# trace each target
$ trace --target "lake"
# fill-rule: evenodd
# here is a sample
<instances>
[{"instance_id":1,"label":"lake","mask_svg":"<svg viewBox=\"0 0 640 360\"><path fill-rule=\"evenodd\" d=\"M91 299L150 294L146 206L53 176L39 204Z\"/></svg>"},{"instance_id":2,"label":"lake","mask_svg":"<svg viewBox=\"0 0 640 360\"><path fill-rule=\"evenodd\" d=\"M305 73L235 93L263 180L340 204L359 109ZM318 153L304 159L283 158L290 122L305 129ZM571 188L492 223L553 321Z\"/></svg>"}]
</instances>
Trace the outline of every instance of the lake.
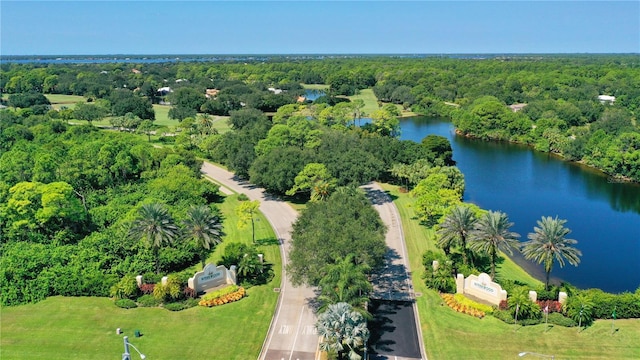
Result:
<instances>
[{"instance_id":1,"label":"lake","mask_svg":"<svg viewBox=\"0 0 640 360\"><path fill-rule=\"evenodd\" d=\"M568 237L578 240L576 247L582 251L581 261L578 267L567 264L562 269L556 262L551 273L552 278L565 280L581 288L597 287L609 292L635 291L640 285L640 185L614 181L598 171L576 164L563 161L553 155L534 151L527 147L515 144L474 140L455 135L453 125L446 120L417 117L401 120L401 139L419 141L430 133L449 138L453 149L453 157L465 177L466 186L465 201L474 203L485 209L499 210L508 214L510 221L515 223L512 229L520 234L523 242L542 216L557 216L568 221L565 226L573 231ZM541 266L532 264L520 256L513 256L516 261L539 278L544 279L544 272Z\"/></svg>"}]
</instances>

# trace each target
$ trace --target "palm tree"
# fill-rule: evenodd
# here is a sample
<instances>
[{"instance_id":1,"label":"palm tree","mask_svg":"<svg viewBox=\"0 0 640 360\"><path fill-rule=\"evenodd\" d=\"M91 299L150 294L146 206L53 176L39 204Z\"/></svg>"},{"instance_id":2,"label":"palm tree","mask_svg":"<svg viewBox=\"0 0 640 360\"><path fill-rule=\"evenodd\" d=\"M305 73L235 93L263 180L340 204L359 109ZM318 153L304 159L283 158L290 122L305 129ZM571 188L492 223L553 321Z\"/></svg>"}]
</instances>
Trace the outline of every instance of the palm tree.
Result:
<instances>
[{"instance_id":1,"label":"palm tree","mask_svg":"<svg viewBox=\"0 0 640 360\"><path fill-rule=\"evenodd\" d=\"M338 303L329 306L326 312L319 315L316 326L318 333L322 338L320 345L320 349L324 351L336 351L339 359L342 359L344 354L348 353L349 359L355 360L362 358L356 351L361 349L367 343L369 336L369 332L364 317L356 311L347 303Z\"/></svg>"},{"instance_id":2,"label":"palm tree","mask_svg":"<svg viewBox=\"0 0 640 360\"><path fill-rule=\"evenodd\" d=\"M218 216L212 213L211 209L205 205L199 206L191 206L187 211L187 217L183 222L183 229L185 237L194 240L198 248L201 261L203 268L204 268L208 252L213 245L219 244L222 240L221 238L224 234L222 230L222 225Z\"/></svg>"},{"instance_id":3,"label":"palm tree","mask_svg":"<svg viewBox=\"0 0 640 360\"><path fill-rule=\"evenodd\" d=\"M145 240L148 246L152 248L156 264L156 274L160 274L159 249L167 243L171 243L176 237L178 233L178 228L174 223L173 219L164 205L158 203L144 204L140 209L137 217L133 222L128 234L133 237Z\"/></svg>"},{"instance_id":4,"label":"palm tree","mask_svg":"<svg viewBox=\"0 0 640 360\"><path fill-rule=\"evenodd\" d=\"M513 223L509 222L507 214L500 212L489 211L476 222L473 232L471 234L470 248L475 251L484 252L490 256L491 266L491 279L495 278L495 267L498 256L498 250L505 252L511 255L513 249L519 245L518 239L520 235L509 230Z\"/></svg>"},{"instance_id":5,"label":"palm tree","mask_svg":"<svg viewBox=\"0 0 640 360\"><path fill-rule=\"evenodd\" d=\"M468 237L472 231L477 220L476 216L469 207L459 205L452 209L452 211L445 217L444 221L440 224L437 232L440 237L437 244L442 247L448 255L451 246L459 245L462 249L463 262L466 266L468 263L468 254L467 241Z\"/></svg>"},{"instance_id":6,"label":"palm tree","mask_svg":"<svg viewBox=\"0 0 640 360\"><path fill-rule=\"evenodd\" d=\"M373 288L367 277L367 273L371 268L365 264L356 264L354 260L354 255L349 255L341 261L335 264L328 265L326 274L319 282L321 293L319 300L323 303L319 311L324 311L329 305L344 302L352 306L366 317L371 315L366 311L365 304L369 301L368 294Z\"/></svg>"},{"instance_id":7,"label":"palm tree","mask_svg":"<svg viewBox=\"0 0 640 360\"><path fill-rule=\"evenodd\" d=\"M541 220L537 221L538 226L534 228L534 232L528 234L528 241L523 244L523 253L526 259L533 260L544 264L546 275L546 288L548 291L550 274L555 259L559 262L560 268L564 266L565 260L576 267L580 261L581 252L572 246L577 244L577 240L564 238L571 232L568 228L564 227L566 220L542 216Z\"/></svg>"}]
</instances>

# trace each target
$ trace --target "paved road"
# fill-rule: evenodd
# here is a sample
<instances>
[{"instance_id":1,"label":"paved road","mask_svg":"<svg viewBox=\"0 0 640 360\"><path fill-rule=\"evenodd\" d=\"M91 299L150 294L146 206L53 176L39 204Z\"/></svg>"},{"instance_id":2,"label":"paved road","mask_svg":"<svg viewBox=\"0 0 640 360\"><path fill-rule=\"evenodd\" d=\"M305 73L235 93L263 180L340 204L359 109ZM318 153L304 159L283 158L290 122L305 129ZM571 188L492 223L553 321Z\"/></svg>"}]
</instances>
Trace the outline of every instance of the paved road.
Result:
<instances>
[{"instance_id":1,"label":"paved road","mask_svg":"<svg viewBox=\"0 0 640 360\"><path fill-rule=\"evenodd\" d=\"M427 359L424 346L413 289L410 277L410 269L401 221L397 208L390 197L377 183L373 182L361 187L366 193L388 229L385 240L388 248L385 257L385 267L371 277L374 289L371 299L399 301L408 301L412 303L416 333L421 359ZM406 356L403 352L395 358L400 359L400 355ZM401 357L408 360L413 358ZM413 324L408 328L414 328Z\"/></svg>"},{"instance_id":2,"label":"paved road","mask_svg":"<svg viewBox=\"0 0 640 360\"><path fill-rule=\"evenodd\" d=\"M317 358L318 337L315 329L316 317L309 303L315 298L314 289L307 287L293 287L283 268L283 279L276 311L259 357L260 360L313 360ZM227 188L239 193L244 193L252 200L259 200L261 204L260 209L271 224L281 244L281 253L284 267L286 265L291 238L292 226L298 215L296 211L284 202L267 194L263 189L238 179L234 174L204 161L202 168L203 174L213 179Z\"/></svg>"}]
</instances>

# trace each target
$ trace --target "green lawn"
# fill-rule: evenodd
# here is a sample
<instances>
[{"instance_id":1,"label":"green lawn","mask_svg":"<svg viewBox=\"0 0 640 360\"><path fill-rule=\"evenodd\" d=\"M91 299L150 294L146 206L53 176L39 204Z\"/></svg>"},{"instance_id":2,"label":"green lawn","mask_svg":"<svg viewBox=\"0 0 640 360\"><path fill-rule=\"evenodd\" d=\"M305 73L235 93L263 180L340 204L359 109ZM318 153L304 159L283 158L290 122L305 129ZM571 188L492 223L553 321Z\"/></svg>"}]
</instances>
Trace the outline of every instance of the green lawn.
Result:
<instances>
[{"instance_id":1,"label":"green lawn","mask_svg":"<svg viewBox=\"0 0 640 360\"><path fill-rule=\"evenodd\" d=\"M591 326L580 332L575 328L553 327L547 330L545 325L528 326L516 328L490 316L480 319L458 313L445 306L437 293L426 288L421 278L424 271L421 262L422 253L428 249L436 249L432 239L433 231L418 224L414 217L412 206L413 200L406 194L401 194L396 186L385 184L381 185L393 196L400 213L405 235L415 291L423 294L417 298L417 302L424 342L427 354L430 359L517 359L519 353L524 351L553 355L558 359L640 359L640 319L618 320L614 323L617 330L612 336L611 329L611 321L598 320ZM515 279L534 285L541 283L529 275L507 258L498 270L499 277Z\"/></svg>"},{"instance_id":2,"label":"green lawn","mask_svg":"<svg viewBox=\"0 0 640 360\"><path fill-rule=\"evenodd\" d=\"M86 98L82 96L74 95L51 94L45 94L45 97L53 104L74 104L80 102L86 102Z\"/></svg>"},{"instance_id":3,"label":"green lawn","mask_svg":"<svg viewBox=\"0 0 640 360\"><path fill-rule=\"evenodd\" d=\"M369 115L373 112L379 109L378 100L374 93L372 89L361 89L358 94L347 97L352 101L359 99L364 101L365 105L363 110L365 114ZM415 116L418 114L408 111L404 111L401 105L396 104L396 107L401 111L401 117L408 117Z\"/></svg>"},{"instance_id":4,"label":"green lawn","mask_svg":"<svg viewBox=\"0 0 640 360\"><path fill-rule=\"evenodd\" d=\"M304 89L315 90L325 90L329 89L330 86L326 84L301 84Z\"/></svg>"},{"instance_id":5,"label":"green lawn","mask_svg":"<svg viewBox=\"0 0 640 360\"><path fill-rule=\"evenodd\" d=\"M122 335L116 335L115 329L119 327L134 345L150 359L255 359L259 354L274 312L278 295L272 288L280 286L281 272L280 254L273 231L264 217L260 215L256 224L256 238L269 245L260 245L260 251L264 253L266 261L274 264L276 277L267 285L248 288L247 297L238 302L212 308L196 307L178 312L173 312L159 308L138 308L128 310L117 308L109 298L90 298L53 297L35 304L1 308L1 320L0 358L4 360L41 359L119 359L123 351ZM225 240L214 252L210 259L219 259L225 244L234 241L251 242L251 228L238 229L234 208L238 205L237 195L231 195L219 206L225 217ZM141 330L143 337L134 338L134 330Z\"/></svg>"}]
</instances>

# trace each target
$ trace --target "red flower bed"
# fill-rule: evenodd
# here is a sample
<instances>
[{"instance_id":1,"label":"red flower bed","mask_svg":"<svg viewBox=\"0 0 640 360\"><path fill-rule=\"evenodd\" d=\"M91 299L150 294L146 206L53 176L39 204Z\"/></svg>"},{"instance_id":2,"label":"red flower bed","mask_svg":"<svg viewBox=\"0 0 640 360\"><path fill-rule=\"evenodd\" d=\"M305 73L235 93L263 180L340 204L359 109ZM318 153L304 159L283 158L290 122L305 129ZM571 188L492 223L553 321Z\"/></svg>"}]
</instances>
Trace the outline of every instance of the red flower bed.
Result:
<instances>
[{"instance_id":1,"label":"red flower bed","mask_svg":"<svg viewBox=\"0 0 640 360\"><path fill-rule=\"evenodd\" d=\"M139 287L142 293L146 295L154 294L153 293L155 287L155 284L141 284Z\"/></svg>"},{"instance_id":2,"label":"red flower bed","mask_svg":"<svg viewBox=\"0 0 640 360\"><path fill-rule=\"evenodd\" d=\"M540 308L543 312L548 305L548 309L549 313L556 312L561 313L562 311L562 305L559 301L555 300L544 300L540 301L537 301L537 303L540 307Z\"/></svg>"}]
</instances>

